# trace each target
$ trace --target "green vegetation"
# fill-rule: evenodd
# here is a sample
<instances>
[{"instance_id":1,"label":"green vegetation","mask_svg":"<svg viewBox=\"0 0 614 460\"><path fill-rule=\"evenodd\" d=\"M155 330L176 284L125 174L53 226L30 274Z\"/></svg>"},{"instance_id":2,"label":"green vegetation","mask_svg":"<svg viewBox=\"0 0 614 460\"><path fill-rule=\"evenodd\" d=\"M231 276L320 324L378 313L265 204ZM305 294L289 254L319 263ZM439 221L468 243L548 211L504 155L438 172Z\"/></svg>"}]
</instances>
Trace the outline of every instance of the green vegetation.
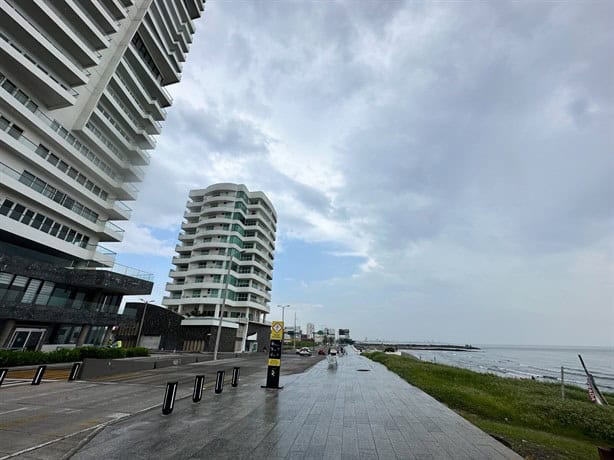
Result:
<instances>
[{"instance_id":1,"label":"green vegetation","mask_svg":"<svg viewBox=\"0 0 614 460\"><path fill-rule=\"evenodd\" d=\"M113 359L140 356L148 356L149 352L147 348L140 347L130 348L112 348L80 347L82 348L65 349L49 352L0 350L0 367L5 367L27 365L32 365L79 361L88 358Z\"/></svg>"},{"instance_id":2,"label":"green vegetation","mask_svg":"<svg viewBox=\"0 0 614 460\"><path fill-rule=\"evenodd\" d=\"M449 366L421 361L411 357L385 354L381 352L363 354L373 360L381 363L413 385L423 390L490 434L503 439L510 444L515 451L526 458L541 459L583 459L598 458L597 446L614 446L614 406L599 406L589 402L586 390L570 386L565 386L565 400L561 400L560 385L529 380L505 378L490 374L484 374ZM605 395L610 404L614 404L614 395Z\"/></svg>"}]
</instances>

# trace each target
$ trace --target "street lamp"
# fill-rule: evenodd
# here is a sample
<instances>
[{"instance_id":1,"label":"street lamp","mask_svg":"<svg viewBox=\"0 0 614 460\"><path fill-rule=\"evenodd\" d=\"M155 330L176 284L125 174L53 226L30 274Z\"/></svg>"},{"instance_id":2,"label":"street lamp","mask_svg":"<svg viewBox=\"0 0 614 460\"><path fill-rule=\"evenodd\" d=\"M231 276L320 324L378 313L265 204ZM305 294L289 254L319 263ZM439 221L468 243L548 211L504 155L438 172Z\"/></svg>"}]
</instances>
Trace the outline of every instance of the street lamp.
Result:
<instances>
[{"instance_id":1,"label":"street lamp","mask_svg":"<svg viewBox=\"0 0 614 460\"><path fill-rule=\"evenodd\" d=\"M136 341L136 345L138 348L140 340L140 339L145 318L149 302L151 302L151 299L146 300L142 298L140 298L141 301L145 303L145 305L142 317L140 323Z\"/></svg>"},{"instance_id":2,"label":"street lamp","mask_svg":"<svg viewBox=\"0 0 614 460\"><path fill-rule=\"evenodd\" d=\"M284 325L284 327L282 333L282 345L283 345L285 334L285 324L284 317L285 309L290 307L290 305L288 304L286 305L277 305L277 307L282 309L282 322Z\"/></svg>"},{"instance_id":3,"label":"street lamp","mask_svg":"<svg viewBox=\"0 0 614 460\"><path fill-rule=\"evenodd\" d=\"M213 361L217 360L218 353L221 334L222 325L224 309L225 308L228 288L233 256L233 250L229 246L228 251L228 266L226 275L225 286L223 293L222 304L221 304L219 320L217 331L216 340L214 350ZM230 239L232 232L232 226L231 224L228 239L228 243L230 243ZM239 255L243 252L239 251Z\"/></svg>"}]
</instances>

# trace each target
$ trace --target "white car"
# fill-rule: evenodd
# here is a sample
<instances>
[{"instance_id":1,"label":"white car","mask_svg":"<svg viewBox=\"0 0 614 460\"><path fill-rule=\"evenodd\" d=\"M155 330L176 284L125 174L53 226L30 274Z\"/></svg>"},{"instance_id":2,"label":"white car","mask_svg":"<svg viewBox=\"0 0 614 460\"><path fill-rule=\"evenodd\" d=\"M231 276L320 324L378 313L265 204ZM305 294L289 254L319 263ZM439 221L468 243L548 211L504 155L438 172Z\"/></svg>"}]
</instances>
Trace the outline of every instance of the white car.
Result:
<instances>
[{"instance_id":1,"label":"white car","mask_svg":"<svg viewBox=\"0 0 614 460\"><path fill-rule=\"evenodd\" d=\"M301 356L311 356L312 354L311 350L309 348L305 347L304 347L299 350L296 351L297 354Z\"/></svg>"}]
</instances>

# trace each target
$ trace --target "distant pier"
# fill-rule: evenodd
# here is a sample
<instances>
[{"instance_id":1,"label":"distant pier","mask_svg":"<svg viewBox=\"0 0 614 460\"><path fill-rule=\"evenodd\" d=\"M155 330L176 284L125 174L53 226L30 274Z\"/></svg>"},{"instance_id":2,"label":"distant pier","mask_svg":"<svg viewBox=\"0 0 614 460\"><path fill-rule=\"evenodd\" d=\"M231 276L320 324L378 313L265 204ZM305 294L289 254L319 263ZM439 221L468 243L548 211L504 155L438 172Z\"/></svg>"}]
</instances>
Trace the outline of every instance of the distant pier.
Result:
<instances>
[{"instance_id":1,"label":"distant pier","mask_svg":"<svg viewBox=\"0 0 614 460\"><path fill-rule=\"evenodd\" d=\"M396 350L418 350L441 351L477 351L481 348L466 344L465 345L445 344L427 344L421 343L399 342L366 341L360 342L355 342L355 346L359 348L370 349L375 348L384 350L388 348L393 348Z\"/></svg>"}]
</instances>

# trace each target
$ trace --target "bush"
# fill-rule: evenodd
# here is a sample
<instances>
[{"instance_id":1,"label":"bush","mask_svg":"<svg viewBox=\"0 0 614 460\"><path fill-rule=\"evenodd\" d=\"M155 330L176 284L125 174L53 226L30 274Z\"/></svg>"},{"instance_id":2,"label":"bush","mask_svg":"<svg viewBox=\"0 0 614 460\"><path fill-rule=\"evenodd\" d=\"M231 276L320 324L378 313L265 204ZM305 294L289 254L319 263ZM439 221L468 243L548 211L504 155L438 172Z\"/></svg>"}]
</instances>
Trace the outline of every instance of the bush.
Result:
<instances>
[{"instance_id":1,"label":"bush","mask_svg":"<svg viewBox=\"0 0 614 460\"><path fill-rule=\"evenodd\" d=\"M147 356L149 355L149 351L147 348L143 347L135 347L131 348L127 348L126 351L126 357L136 357Z\"/></svg>"},{"instance_id":2,"label":"bush","mask_svg":"<svg viewBox=\"0 0 614 460\"><path fill-rule=\"evenodd\" d=\"M126 349L122 348L108 348L88 347L80 348L81 359L89 358L106 359L117 359L126 357Z\"/></svg>"},{"instance_id":3,"label":"bush","mask_svg":"<svg viewBox=\"0 0 614 460\"><path fill-rule=\"evenodd\" d=\"M68 362L80 361L86 358L111 359L116 359L128 357L146 356L150 355L148 349L142 347L128 348L113 348L83 347L82 348L62 349L50 352L28 351L0 350L0 367L5 367L46 364Z\"/></svg>"}]
</instances>

